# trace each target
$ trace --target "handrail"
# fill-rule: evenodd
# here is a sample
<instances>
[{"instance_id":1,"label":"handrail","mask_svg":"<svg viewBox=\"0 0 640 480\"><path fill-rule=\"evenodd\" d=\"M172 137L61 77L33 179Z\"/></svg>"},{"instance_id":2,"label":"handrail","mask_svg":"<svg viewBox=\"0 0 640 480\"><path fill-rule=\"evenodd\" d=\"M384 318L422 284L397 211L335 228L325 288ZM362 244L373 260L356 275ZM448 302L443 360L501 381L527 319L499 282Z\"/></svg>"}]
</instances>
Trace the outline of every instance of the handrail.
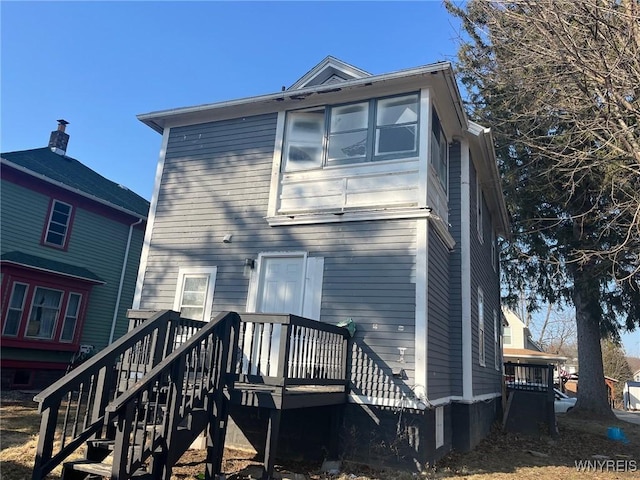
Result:
<instances>
[{"instance_id":1,"label":"handrail","mask_svg":"<svg viewBox=\"0 0 640 480\"><path fill-rule=\"evenodd\" d=\"M240 317L234 312L222 312L209 322L205 322L205 326L201 329L184 343L181 348L173 352L157 365L130 389L122 395L108 404L105 411L111 414L111 418L121 410L128 403L151 385L160 374L175 363L181 358L185 356L185 353L198 344L224 321L229 320L233 322L239 322Z\"/></svg>"},{"instance_id":2,"label":"handrail","mask_svg":"<svg viewBox=\"0 0 640 480\"><path fill-rule=\"evenodd\" d=\"M292 315L243 313L223 312L210 322L182 319L177 312L129 311L130 331L111 345L35 396L42 419L32 480L43 478L87 440L93 438L115 439L116 445L113 456L113 478L127 478L145 463L153 471L162 469L162 476L167 478L176 456L187 443L184 430L177 429L180 422L187 422L192 433L208 424L211 433L222 445L220 424L225 422L224 387L233 388L233 381L247 380L283 388L307 385L343 385L346 394L348 386L348 359L350 338L348 329ZM221 462L221 450L213 456Z\"/></svg>"},{"instance_id":3,"label":"handrail","mask_svg":"<svg viewBox=\"0 0 640 480\"><path fill-rule=\"evenodd\" d=\"M184 422L190 422L191 434L196 434L208 424L220 425L224 387L230 387L232 379L227 374L235 363L236 351L233 347L237 340L240 318L236 312L223 312L199 330L149 372L128 391L110 403L105 409L107 422L117 424L112 472L112 478L129 478L141 466L150 461L151 472L164 471L163 478L168 478L172 467L184 450L185 445L178 437L178 426ZM199 411L204 413L199 422L191 417Z\"/></svg>"},{"instance_id":4,"label":"handrail","mask_svg":"<svg viewBox=\"0 0 640 480\"><path fill-rule=\"evenodd\" d=\"M109 401L120 393L115 386L116 376L122 373L130 375L126 368L116 371L117 363L129 353L129 357L137 356L138 360L137 367L144 365L144 369L149 369L154 362L162 358L168 347L166 340L169 326L179 319L179 314L171 311L159 311L143 324L131 331L35 396L34 401L39 402L38 410L42 417L32 479L39 480L43 478L68 457L71 452L86 440L97 434L104 427L104 409Z\"/></svg>"},{"instance_id":5,"label":"handrail","mask_svg":"<svg viewBox=\"0 0 640 480\"><path fill-rule=\"evenodd\" d=\"M348 381L347 364L348 348L350 336L346 328L333 325L289 314L272 314L242 313L238 348L243 357L235 369L236 378L240 381L282 388L307 385L347 385Z\"/></svg>"}]
</instances>

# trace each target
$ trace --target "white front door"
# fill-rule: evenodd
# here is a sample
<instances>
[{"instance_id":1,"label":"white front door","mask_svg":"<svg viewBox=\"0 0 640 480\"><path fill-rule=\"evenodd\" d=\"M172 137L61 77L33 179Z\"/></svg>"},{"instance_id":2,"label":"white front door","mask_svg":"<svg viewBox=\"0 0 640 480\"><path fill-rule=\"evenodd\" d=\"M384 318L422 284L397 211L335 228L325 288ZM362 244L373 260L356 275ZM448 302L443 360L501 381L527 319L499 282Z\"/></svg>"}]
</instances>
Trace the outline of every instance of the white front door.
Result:
<instances>
[{"instance_id":1,"label":"white front door","mask_svg":"<svg viewBox=\"0 0 640 480\"><path fill-rule=\"evenodd\" d=\"M263 256L260 260L256 302L256 311L262 313L281 313L302 315L302 310L304 290L304 277L305 255L297 256ZM261 340L259 348L261 352L260 357L264 359L269 358L268 366L261 362L260 375L277 376L281 330L281 325L274 325L270 331L263 332L261 327L256 327L255 335L260 335Z\"/></svg>"},{"instance_id":2,"label":"white front door","mask_svg":"<svg viewBox=\"0 0 640 480\"><path fill-rule=\"evenodd\" d=\"M304 256L297 257L263 257L260 266L260 276L256 306L256 311L263 313L288 313L302 316L304 269Z\"/></svg>"}]
</instances>

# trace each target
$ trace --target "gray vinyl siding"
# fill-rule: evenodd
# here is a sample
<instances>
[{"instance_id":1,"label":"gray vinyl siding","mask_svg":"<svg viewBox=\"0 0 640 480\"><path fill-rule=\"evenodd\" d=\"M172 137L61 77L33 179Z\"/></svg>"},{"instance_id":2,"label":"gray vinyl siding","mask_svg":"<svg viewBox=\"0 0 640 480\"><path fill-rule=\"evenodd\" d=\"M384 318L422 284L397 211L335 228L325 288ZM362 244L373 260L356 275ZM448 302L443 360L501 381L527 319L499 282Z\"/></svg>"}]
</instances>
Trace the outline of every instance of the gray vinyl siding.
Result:
<instances>
[{"instance_id":1,"label":"gray vinyl siding","mask_svg":"<svg viewBox=\"0 0 640 480\"><path fill-rule=\"evenodd\" d=\"M429 250L428 257L428 359L427 367L428 371L428 397L432 400L451 395L450 363L451 349L450 341L449 294L449 251L433 228L429 228L428 241Z\"/></svg>"},{"instance_id":2,"label":"gray vinyl siding","mask_svg":"<svg viewBox=\"0 0 640 480\"><path fill-rule=\"evenodd\" d=\"M413 384L415 328L415 220L387 220L270 227L266 220L275 137L276 114L270 114L175 128L170 131L142 293L141 308L173 308L178 268L192 266L217 266L213 313L224 311L244 311L246 307L249 279L243 272L245 258L256 258L260 252L306 251L310 257L324 257L321 320L332 324L352 317L357 327L354 344L352 374L354 394L398 399L410 392L406 386ZM391 378L392 367L404 368L409 378L405 384ZM400 363L398 346L406 348L404 363ZM221 242L226 234L233 234L231 243Z\"/></svg>"},{"instance_id":3,"label":"gray vinyl siding","mask_svg":"<svg viewBox=\"0 0 640 480\"><path fill-rule=\"evenodd\" d=\"M91 291L80 343L93 345L96 350L104 348L108 343L129 230L129 224L105 217L82 206L88 201L79 197L73 204L74 214L67 251L40 245L42 233L46 222L51 197L7 181L2 181L2 234L1 253L18 251L86 268L105 281L105 285L94 285ZM126 309L131 307L144 234L143 227L134 228L114 339L127 331ZM136 220L131 218L131 224Z\"/></svg>"},{"instance_id":4,"label":"gray vinyl siding","mask_svg":"<svg viewBox=\"0 0 640 480\"><path fill-rule=\"evenodd\" d=\"M470 181L471 187L471 284L472 344L473 386L473 395L482 395L501 391L501 372L495 369L495 360L493 311L500 315L500 293L499 274L495 272L491 262L491 230L492 218L485 201L483 208L483 234L484 242L480 243L477 232L476 171L471 163ZM478 287L482 287L484 298L485 351L486 367L480 366L479 357L478 328Z\"/></svg>"},{"instance_id":5,"label":"gray vinyl siding","mask_svg":"<svg viewBox=\"0 0 640 480\"><path fill-rule=\"evenodd\" d=\"M450 148L449 153L449 212L450 232L456 243L453 250L450 254L449 275L450 318L449 333L450 353L449 357L452 395L463 396L462 335L462 287L461 246L461 160L460 154L461 148L460 142L454 142Z\"/></svg>"}]
</instances>

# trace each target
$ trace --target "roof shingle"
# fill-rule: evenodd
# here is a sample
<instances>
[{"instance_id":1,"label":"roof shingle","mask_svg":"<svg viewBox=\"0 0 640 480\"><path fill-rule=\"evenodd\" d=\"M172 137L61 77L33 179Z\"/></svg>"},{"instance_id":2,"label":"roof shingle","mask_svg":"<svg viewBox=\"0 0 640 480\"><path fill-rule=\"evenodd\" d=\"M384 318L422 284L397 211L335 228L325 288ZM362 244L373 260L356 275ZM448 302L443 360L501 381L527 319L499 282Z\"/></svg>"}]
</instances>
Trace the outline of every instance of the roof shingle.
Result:
<instances>
[{"instance_id":1,"label":"roof shingle","mask_svg":"<svg viewBox=\"0 0 640 480\"><path fill-rule=\"evenodd\" d=\"M149 205L148 201L134 192L102 176L72 157L59 155L46 147L35 149L11 152L1 154L3 160L39 175L43 176L106 202L144 217L148 215Z\"/></svg>"}]
</instances>

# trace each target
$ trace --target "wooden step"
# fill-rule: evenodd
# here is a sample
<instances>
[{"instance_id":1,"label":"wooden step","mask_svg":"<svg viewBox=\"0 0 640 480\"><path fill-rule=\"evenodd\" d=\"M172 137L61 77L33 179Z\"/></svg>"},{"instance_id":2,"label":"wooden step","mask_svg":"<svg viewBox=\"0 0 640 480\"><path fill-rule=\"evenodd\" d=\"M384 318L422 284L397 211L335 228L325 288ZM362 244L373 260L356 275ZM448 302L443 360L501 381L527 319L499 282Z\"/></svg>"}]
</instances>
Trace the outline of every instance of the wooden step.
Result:
<instances>
[{"instance_id":1,"label":"wooden step","mask_svg":"<svg viewBox=\"0 0 640 480\"><path fill-rule=\"evenodd\" d=\"M79 461L65 462L64 465L64 469L67 469L88 474L107 478L111 478L112 467L112 463L98 462L87 460L77 460ZM151 480L152 478L150 473L145 471L137 471L132 476L132 478L143 480Z\"/></svg>"},{"instance_id":2,"label":"wooden step","mask_svg":"<svg viewBox=\"0 0 640 480\"><path fill-rule=\"evenodd\" d=\"M97 439L95 440L91 440L87 441L88 446L91 448L110 451L114 451L115 440L109 439Z\"/></svg>"}]
</instances>

